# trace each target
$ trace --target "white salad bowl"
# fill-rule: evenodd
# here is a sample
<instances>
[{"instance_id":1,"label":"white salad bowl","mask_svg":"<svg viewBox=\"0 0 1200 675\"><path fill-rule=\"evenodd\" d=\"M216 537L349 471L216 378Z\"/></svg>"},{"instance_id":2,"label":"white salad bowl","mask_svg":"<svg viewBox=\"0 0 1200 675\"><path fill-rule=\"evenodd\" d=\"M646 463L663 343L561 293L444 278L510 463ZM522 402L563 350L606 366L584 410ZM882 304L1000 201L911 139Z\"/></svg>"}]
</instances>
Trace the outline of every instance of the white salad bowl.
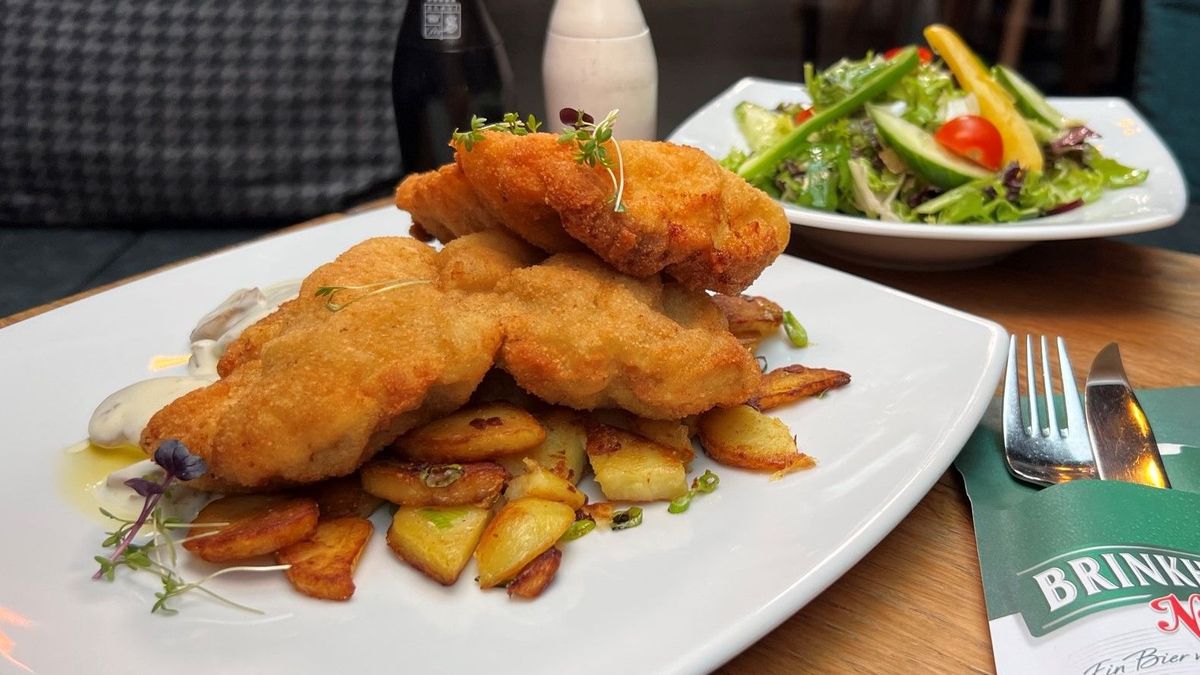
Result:
<instances>
[{"instance_id":1,"label":"white salad bowl","mask_svg":"<svg viewBox=\"0 0 1200 675\"><path fill-rule=\"evenodd\" d=\"M1049 102L1069 117L1085 120L1101 137L1093 143L1107 155L1129 166L1149 170L1149 178L1141 185L1108 191L1097 201L1063 214L1012 223L954 225L950 224L895 223L813 209L781 202L796 234L835 256L875 266L906 269L953 269L984 265L1039 241L1094 238L1136 233L1168 227L1180 220L1186 207L1187 194L1182 173L1170 151L1142 116L1123 98L1104 97L1100 98L1051 98ZM743 100L771 108L780 103L811 101L803 84L745 77L695 112L670 135L669 141L695 146L720 159L734 147L747 148L735 122L734 109Z\"/></svg>"}]
</instances>

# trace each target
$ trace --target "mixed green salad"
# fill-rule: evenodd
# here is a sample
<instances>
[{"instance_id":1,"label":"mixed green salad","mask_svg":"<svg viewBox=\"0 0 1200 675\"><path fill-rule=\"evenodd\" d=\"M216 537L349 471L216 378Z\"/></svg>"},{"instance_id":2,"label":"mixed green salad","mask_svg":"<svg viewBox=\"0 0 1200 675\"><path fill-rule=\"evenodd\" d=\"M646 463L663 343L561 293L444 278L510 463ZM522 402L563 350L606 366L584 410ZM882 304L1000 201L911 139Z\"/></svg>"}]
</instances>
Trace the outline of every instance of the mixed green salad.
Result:
<instances>
[{"instance_id":1,"label":"mixed green salad","mask_svg":"<svg viewBox=\"0 0 1200 675\"><path fill-rule=\"evenodd\" d=\"M783 104L771 109L746 101L736 106L736 120L751 152L734 149L721 163L781 200L802 206L894 222L963 223L1007 222L1062 213L1097 199L1105 190L1140 184L1149 174L1106 157L1088 141L1098 136L1081 121L1069 119L1052 107L1032 84L1004 65L988 69L953 31L938 24L925 29L925 37L941 59L924 47L899 48L854 61L843 59L820 73L805 65L805 82L812 104Z\"/></svg>"}]
</instances>

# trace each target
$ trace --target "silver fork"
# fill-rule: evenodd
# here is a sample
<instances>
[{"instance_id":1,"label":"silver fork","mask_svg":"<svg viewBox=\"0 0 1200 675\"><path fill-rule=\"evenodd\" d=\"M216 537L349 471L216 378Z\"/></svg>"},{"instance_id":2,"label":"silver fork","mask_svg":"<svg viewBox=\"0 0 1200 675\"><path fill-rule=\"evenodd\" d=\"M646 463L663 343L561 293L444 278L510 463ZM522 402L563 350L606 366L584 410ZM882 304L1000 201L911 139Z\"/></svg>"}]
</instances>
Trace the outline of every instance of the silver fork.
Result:
<instances>
[{"instance_id":1,"label":"silver fork","mask_svg":"<svg viewBox=\"0 0 1200 675\"><path fill-rule=\"evenodd\" d=\"M1017 364L1018 360L1016 336L1010 336L1007 370L1003 394L1003 432L1006 464L1010 472L1019 479L1045 485L1085 478L1098 478L1085 418L1065 342L1061 337L1056 338L1065 409L1065 427L1059 425L1053 394L1047 337L1041 335L1040 344L1043 388L1041 398L1045 406L1040 405L1035 379L1034 342L1032 336L1026 336L1026 366L1029 425L1023 423ZM1045 410L1047 426L1042 428L1038 408Z\"/></svg>"}]
</instances>

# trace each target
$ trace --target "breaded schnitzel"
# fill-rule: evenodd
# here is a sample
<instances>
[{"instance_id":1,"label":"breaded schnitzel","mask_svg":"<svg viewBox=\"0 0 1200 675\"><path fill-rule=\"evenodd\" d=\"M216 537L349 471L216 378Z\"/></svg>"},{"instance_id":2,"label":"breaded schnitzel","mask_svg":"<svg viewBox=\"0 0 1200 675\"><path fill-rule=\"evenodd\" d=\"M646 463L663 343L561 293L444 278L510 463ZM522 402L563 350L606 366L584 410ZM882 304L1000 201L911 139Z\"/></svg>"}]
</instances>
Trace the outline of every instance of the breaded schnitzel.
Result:
<instances>
[{"instance_id":1,"label":"breaded schnitzel","mask_svg":"<svg viewBox=\"0 0 1200 675\"><path fill-rule=\"evenodd\" d=\"M647 418L673 419L747 399L762 379L755 360L728 331L725 320L707 294L654 278L640 280L615 272L588 253L560 254L540 264L542 252L498 230L457 238L440 251L409 238L373 238L354 247L306 277L298 297L247 330L231 346L219 364L221 379L166 406L152 418L141 436L143 449L152 453L164 439L176 438L210 464L202 487L235 490L281 487L349 474L404 431L461 408L493 364L510 373L521 387L547 401L578 408L620 407ZM378 290L351 288L332 297L317 295L321 287L370 285L388 281L421 283ZM343 307L332 312L327 303L335 301Z\"/></svg>"},{"instance_id":2,"label":"breaded schnitzel","mask_svg":"<svg viewBox=\"0 0 1200 675\"><path fill-rule=\"evenodd\" d=\"M163 439L177 438L209 463L212 484L245 488L266 488L349 474L405 430L450 412L463 405L492 364L504 334L486 290L514 267L538 260L532 248L497 233L463 239L439 254L426 245L409 238L378 238L363 242L312 273L303 283L299 296L244 333L221 361L222 380L184 396L155 414L142 434L142 446L151 453ZM363 285L394 279L432 282L371 294L358 290L338 299L345 307L334 313L316 293L320 287Z\"/></svg>"},{"instance_id":3,"label":"breaded schnitzel","mask_svg":"<svg viewBox=\"0 0 1200 675\"><path fill-rule=\"evenodd\" d=\"M406 178L397 189L396 205L412 214L415 222L445 241L444 235L459 236L478 230L482 222L509 230L550 253L569 251L584 245L617 270L640 278L663 272L690 289L734 293L744 290L786 247L791 229L781 208L773 199L723 167L698 149L663 142L621 141L625 212L613 211L613 185L604 169L577 163L571 146L559 143L554 135L539 133L518 136L491 130L468 151L462 144L456 148L456 172L448 167ZM465 205L461 212L448 205Z\"/></svg>"},{"instance_id":4,"label":"breaded schnitzel","mask_svg":"<svg viewBox=\"0 0 1200 675\"><path fill-rule=\"evenodd\" d=\"M621 408L647 418L675 420L719 406L743 403L757 388L762 375L755 359L728 330L724 317L706 292L688 290L673 282L664 283L656 277L640 280L615 272L589 253L567 253L554 256L541 265L516 270L496 287L506 300L502 323L505 336L496 364L512 376L521 388L548 402L579 409Z\"/></svg>"}]
</instances>

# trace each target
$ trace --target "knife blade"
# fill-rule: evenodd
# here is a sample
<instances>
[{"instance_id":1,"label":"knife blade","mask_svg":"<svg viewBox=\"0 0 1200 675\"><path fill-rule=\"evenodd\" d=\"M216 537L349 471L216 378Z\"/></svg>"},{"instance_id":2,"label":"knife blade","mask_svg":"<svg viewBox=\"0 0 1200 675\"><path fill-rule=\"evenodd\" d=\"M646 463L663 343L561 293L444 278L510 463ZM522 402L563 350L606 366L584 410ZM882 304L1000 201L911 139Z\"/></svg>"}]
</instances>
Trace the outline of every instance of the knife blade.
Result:
<instances>
[{"instance_id":1,"label":"knife blade","mask_svg":"<svg viewBox=\"0 0 1200 675\"><path fill-rule=\"evenodd\" d=\"M1085 416L1093 447L1098 476L1102 480L1118 480L1165 488L1170 486L1152 429L1131 387L1124 370L1118 345L1114 342L1103 348L1094 359L1085 385Z\"/></svg>"}]
</instances>

